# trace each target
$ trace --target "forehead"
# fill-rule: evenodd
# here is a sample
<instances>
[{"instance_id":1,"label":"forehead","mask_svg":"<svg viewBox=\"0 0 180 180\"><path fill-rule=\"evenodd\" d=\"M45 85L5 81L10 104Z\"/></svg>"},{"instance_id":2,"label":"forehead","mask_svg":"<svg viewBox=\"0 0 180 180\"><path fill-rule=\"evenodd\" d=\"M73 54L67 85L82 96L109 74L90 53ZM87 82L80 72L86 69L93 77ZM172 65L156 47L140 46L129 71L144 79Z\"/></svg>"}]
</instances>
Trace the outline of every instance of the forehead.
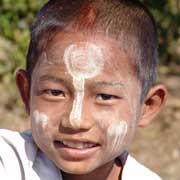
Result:
<instances>
[{"instance_id":1,"label":"forehead","mask_svg":"<svg viewBox=\"0 0 180 180\"><path fill-rule=\"evenodd\" d=\"M47 49L46 47L46 52L43 52L46 54L46 58L39 59L40 63L47 64L44 62L48 62L47 65L52 64L62 65L61 66L61 67L65 67L65 56L69 56L68 53L72 55L71 56L67 58L71 58L70 57L75 59L77 65L79 60L80 65L89 61L93 59L93 61L98 62L103 61L104 67L103 69L107 71L107 72L112 70L113 67L113 71L125 71L131 73L133 73L133 67L132 67L129 59L127 54L118 47L118 43L113 39L105 37L100 35L94 36L89 36L91 35L85 36L84 34L76 32L77 33L65 32L59 32L48 45ZM103 63L96 63L100 65ZM46 59L46 61L43 60Z\"/></svg>"}]
</instances>

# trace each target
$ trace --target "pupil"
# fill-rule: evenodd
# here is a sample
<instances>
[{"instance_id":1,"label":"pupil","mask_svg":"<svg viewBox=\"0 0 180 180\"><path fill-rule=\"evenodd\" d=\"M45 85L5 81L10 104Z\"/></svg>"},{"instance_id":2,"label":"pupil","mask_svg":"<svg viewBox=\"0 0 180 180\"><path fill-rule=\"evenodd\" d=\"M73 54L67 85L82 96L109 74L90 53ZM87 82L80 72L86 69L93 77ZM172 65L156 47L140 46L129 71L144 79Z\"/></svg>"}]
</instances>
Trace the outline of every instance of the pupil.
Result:
<instances>
[{"instance_id":1,"label":"pupil","mask_svg":"<svg viewBox=\"0 0 180 180\"><path fill-rule=\"evenodd\" d=\"M58 90L53 90L52 93L54 96L58 96L61 92Z\"/></svg>"},{"instance_id":2,"label":"pupil","mask_svg":"<svg viewBox=\"0 0 180 180\"><path fill-rule=\"evenodd\" d=\"M102 94L102 98L103 100L107 100L111 98L111 95Z\"/></svg>"}]
</instances>

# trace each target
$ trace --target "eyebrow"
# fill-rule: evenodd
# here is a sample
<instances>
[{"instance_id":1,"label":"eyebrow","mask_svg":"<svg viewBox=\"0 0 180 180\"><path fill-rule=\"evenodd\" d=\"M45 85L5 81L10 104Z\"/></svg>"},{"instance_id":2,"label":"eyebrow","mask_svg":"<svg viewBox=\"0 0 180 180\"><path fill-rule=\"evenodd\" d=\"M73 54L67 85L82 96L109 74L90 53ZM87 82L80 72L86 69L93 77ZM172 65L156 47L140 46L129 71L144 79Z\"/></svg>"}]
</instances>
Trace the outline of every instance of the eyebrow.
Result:
<instances>
[{"instance_id":1,"label":"eyebrow","mask_svg":"<svg viewBox=\"0 0 180 180\"><path fill-rule=\"evenodd\" d=\"M111 87L122 88L124 87L124 84L118 81L96 81L95 83L95 87L109 87L107 86Z\"/></svg>"},{"instance_id":2,"label":"eyebrow","mask_svg":"<svg viewBox=\"0 0 180 180\"><path fill-rule=\"evenodd\" d=\"M40 77L40 81L52 81L61 83L62 81L62 79L54 76L48 75L44 75Z\"/></svg>"},{"instance_id":3,"label":"eyebrow","mask_svg":"<svg viewBox=\"0 0 180 180\"><path fill-rule=\"evenodd\" d=\"M125 86L124 85L122 82L116 81L98 81L96 80L94 85L92 86L95 88L109 87L118 88L116 89L121 89ZM40 77L40 82L46 81L50 81L56 83L63 84L71 88L74 88L72 87L74 86L69 83L67 82L69 82L68 79L66 80L63 79L52 75L44 75Z\"/></svg>"},{"instance_id":4,"label":"eyebrow","mask_svg":"<svg viewBox=\"0 0 180 180\"><path fill-rule=\"evenodd\" d=\"M70 81L68 77L66 80L65 80L59 77L58 77L51 75L42 75L39 80L41 82L46 81L55 82L53 83L63 84L64 85L72 88L73 87L69 84L71 83L67 83Z\"/></svg>"}]
</instances>

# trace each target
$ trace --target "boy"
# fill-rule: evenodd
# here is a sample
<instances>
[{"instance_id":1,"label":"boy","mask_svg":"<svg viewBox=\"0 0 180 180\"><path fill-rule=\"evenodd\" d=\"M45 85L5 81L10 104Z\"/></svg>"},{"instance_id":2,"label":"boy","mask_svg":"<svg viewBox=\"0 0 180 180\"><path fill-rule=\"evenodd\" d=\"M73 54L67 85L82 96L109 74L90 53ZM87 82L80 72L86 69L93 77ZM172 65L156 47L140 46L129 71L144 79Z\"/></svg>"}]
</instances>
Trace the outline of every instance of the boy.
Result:
<instances>
[{"instance_id":1,"label":"boy","mask_svg":"<svg viewBox=\"0 0 180 180\"><path fill-rule=\"evenodd\" d=\"M94 179L101 180L130 180L134 179L151 180L156 180L160 179L157 175L141 165L129 155L126 150L131 141L138 126L146 127L160 110L166 98L166 89L162 84L154 85L157 73L157 39L156 28L153 18L144 6L136 0L51 0L39 11L32 29L31 40L27 57L27 70L19 70L16 75L16 82L27 111L31 120L31 131L20 133L1 130L0 135L1 146L0 151L0 179L29 179L56 180L60 179L69 180L90 180Z\"/></svg>"}]
</instances>

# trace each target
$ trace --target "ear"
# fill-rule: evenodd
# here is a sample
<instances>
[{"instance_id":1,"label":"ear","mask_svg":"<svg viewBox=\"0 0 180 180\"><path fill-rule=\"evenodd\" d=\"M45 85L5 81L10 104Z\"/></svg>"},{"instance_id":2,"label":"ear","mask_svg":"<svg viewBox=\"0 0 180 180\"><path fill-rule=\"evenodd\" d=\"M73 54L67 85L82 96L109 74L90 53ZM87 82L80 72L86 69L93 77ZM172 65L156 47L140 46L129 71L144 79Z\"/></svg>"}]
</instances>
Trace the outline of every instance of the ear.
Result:
<instances>
[{"instance_id":1,"label":"ear","mask_svg":"<svg viewBox=\"0 0 180 180\"><path fill-rule=\"evenodd\" d=\"M167 90L164 85L160 84L153 86L149 91L146 97L144 102L143 103L141 111L141 117L138 125L141 127L145 127L149 125L154 118L160 111L165 103L165 102L167 98Z\"/></svg>"},{"instance_id":2,"label":"ear","mask_svg":"<svg viewBox=\"0 0 180 180\"><path fill-rule=\"evenodd\" d=\"M16 84L18 88L22 99L25 105L26 109L26 110L29 114L29 109L30 93L30 87L28 78L27 73L25 70L19 69L16 73Z\"/></svg>"}]
</instances>

